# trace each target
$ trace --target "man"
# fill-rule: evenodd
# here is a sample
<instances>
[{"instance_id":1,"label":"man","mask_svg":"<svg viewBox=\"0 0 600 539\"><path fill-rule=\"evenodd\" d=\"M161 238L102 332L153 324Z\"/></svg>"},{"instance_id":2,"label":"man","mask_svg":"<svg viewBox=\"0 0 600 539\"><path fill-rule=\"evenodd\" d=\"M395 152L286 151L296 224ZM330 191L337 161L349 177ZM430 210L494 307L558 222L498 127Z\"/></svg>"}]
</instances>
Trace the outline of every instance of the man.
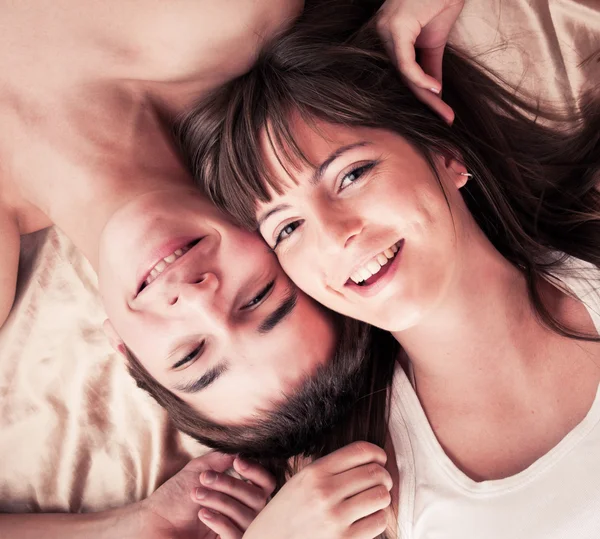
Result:
<instances>
[{"instance_id":1,"label":"man","mask_svg":"<svg viewBox=\"0 0 600 539\"><path fill-rule=\"evenodd\" d=\"M0 239L4 256L0 273L0 323L6 320L14 295L20 235L57 223L103 274L111 276L110 265L103 268L98 250L118 236L119 211L129 212L133 200L146 193L150 198L158 196L168 182L185 190L186 176L163 130L163 117L177 114L207 91L249 68L263 41L292 22L303 7L300 1L233 0L219 4L181 0L165 4L133 0L125 4L102 1L87 2L83 10L80 3L67 0L47 7L35 2L8 3L0 8L3 43L0 50L3 78L0 88L0 155ZM427 36L429 19L443 23L429 27L442 37L442 48L458 4L451 2L424 3L423 13L407 13L407 3L395 0L387 3L381 16L382 31L413 20L410 36L415 40L423 26ZM195 290L208 281L199 276L195 284L189 282L189 257L197 256L207 244L201 234L182 247L191 247L178 265L148 286L148 293L161 289L160 298L178 309L199 304L161 291L187 285ZM132 325L125 319L139 314L121 294L119 301L109 285L102 292L109 313L117 321L107 325L109 335L120 351L122 333L156 320L157 300L143 308L147 318ZM68 537L70 532L91 537L106 530L107 522L101 518L86 520L83 528L73 528L75 520L47 517L43 521L44 537ZM0 517L1 535L39 536L37 517ZM174 347L174 341L154 347L144 340L141 330L124 339L136 355L144 356L143 346L153 353ZM246 304L252 304L263 292L282 307L287 291L272 278ZM406 53L413 45L408 39L397 58L408 75L418 73ZM257 319L255 327L244 327L244 336L253 332L256 339L264 337ZM318 364L327 354L327 338L324 347L312 356ZM126 510L107 516L128 523ZM322 316L319 329L324 337L331 328ZM421 75L420 84L434 89L432 81ZM237 282L231 290L239 292L249 283ZM191 356L194 346L170 366ZM277 323L292 321L292 310ZM182 321L186 314L167 315ZM158 267L150 261L149 275ZM302 312L302 305L296 303L296 315ZM180 387L184 380L168 380ZM257 406L264 396L254 395ZM164 256L170 258L181 247ZM307 302L306 309L317 310ZM215 405L214 414L223 410ZM424 97L435 99L431 92Z\"/></svg>"}]
</instances>

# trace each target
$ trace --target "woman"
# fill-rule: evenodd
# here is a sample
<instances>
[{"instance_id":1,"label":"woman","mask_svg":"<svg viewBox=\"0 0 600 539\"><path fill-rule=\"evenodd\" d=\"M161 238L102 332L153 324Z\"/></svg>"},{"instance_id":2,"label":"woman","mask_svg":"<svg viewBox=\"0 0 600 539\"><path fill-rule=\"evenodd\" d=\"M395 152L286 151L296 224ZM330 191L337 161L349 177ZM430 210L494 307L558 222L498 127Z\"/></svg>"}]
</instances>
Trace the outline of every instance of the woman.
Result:
<instances>
[{"instance_id":1,"label":"woman","mask_svg":"<svg viewBox=\"0 0 600 539\"><path fill-rule=\"evenodd\" d=\"M397 369L391 392L391 435L401 471L398 530L402 537L596 537L600 524L595 508L600 498L600 486L586 479L600 473L598 415L600 300L597 286L600 251L599 177L600 163L600 115L597 101L592 101L576 121L546 126L528 115L539 112L456 53L449 53L445 64L445 98L457 114L452 128L425 109L400 81L371 27L356 32L333 15L318 28L296 29L272 44L249 73L228 84L187 115L178 133L196 179L216 203L249 228L258 228L290 277L303 290L329 308L392 332L402 347L407 369ZM257 520L267 521L269 506Z\"/></svg>"}]
</instances>

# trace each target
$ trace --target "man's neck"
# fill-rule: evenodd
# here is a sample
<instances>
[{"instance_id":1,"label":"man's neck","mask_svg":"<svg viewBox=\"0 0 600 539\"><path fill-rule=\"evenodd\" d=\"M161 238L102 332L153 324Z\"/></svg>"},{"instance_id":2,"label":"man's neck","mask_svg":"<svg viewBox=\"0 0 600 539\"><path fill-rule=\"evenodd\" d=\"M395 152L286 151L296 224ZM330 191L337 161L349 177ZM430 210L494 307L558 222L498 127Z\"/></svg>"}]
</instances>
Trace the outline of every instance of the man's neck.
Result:
<instances>
[{"instance_id":1,"label":"man's neck","mask_svg":"<svg viewBox=\"0 0 600 539\"><path fill-rule=\"evenodd\" d=\"M51 183L36 181L29 182L29 193L35 204L48 217L49 221L61 229L92 264L96 269L98 244L103 229L112 215L131 200L152 191L167 189L179 184L192 185L191 179L183 167L154 107L144 96L132 90L128 95L123 87L122 92L115 90L113 107L105 107L106 116L98 107L98 122L106 122L100 126L96 125L91 137L79 135L76 139L84 145L81 159L70 158L57 166L56 171L65 171L61 174L53 174ZM103 93L103 99L109 98L110 93Z\"/></svg>"}]
</instances>

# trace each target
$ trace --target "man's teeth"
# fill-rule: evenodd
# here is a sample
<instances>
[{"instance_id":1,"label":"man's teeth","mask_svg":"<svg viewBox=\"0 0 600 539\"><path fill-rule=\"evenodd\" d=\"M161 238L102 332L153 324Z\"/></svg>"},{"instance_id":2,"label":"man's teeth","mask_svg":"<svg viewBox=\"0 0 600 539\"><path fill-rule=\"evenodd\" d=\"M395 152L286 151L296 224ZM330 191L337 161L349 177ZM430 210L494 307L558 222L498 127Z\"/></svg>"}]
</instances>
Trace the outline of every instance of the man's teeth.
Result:
<instances>
[{"instance_id":1,"label":"man's teeth","mask_svg":"<svg viewBox=\"0 0 600 539\"><path fill-rule=\"evenodd\" d=\"M398 242L389 248L378 254L369 261L363 266L359 267L351 276L351 280L357 284L360 284L379 272L383 266L387 264L389 260L393 259L398 251L400 242Z\"/></svg>"},{"instance_id":2,"label":"man's teeth","mask_svg":"<svg viewBox=\"0 0 600 539\"><path fill-rule=\"evenodd\" d=\"M175 250L174 252L158 262L150 272L146 280L145 284L148 285L160 275L168 266L174 262L191 248L187 246L180 249Z\"/></svg>"}]
</instances>

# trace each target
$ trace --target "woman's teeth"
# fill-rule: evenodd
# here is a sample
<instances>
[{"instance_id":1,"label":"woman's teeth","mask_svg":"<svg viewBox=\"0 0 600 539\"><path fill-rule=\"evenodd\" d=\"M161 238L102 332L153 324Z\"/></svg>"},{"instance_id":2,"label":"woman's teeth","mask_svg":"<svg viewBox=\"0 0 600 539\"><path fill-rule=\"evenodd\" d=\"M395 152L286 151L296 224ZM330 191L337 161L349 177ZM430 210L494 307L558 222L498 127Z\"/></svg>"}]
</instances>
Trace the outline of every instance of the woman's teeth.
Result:
<instances>
[{"instance_id":1,"label":"woman's teeth","mask_svg":"<svg viewBox=\"0 0 600 539\"><path fill-rule=\"evenodd\" d=\"M144 284L147 286L161 274L168 266L174 262L179 258L186 252L191 248L191 246L187 246L180 249L175 250L174 252L158 262L150 272Z\"/></svg>"},{"instance_id":2,"label":"woman's teeth","mask_svg":"<svg viewBox=\"0 0 600 539\"><path fill-rule=\"evenodd\" d=\"M381 269L385 265L394 258L399 249L400 241L378 254L364 265L359 268L351 275L350 279L357 284L361 284L372 276L377 274Z\"/></svg>"}]
</instances>

